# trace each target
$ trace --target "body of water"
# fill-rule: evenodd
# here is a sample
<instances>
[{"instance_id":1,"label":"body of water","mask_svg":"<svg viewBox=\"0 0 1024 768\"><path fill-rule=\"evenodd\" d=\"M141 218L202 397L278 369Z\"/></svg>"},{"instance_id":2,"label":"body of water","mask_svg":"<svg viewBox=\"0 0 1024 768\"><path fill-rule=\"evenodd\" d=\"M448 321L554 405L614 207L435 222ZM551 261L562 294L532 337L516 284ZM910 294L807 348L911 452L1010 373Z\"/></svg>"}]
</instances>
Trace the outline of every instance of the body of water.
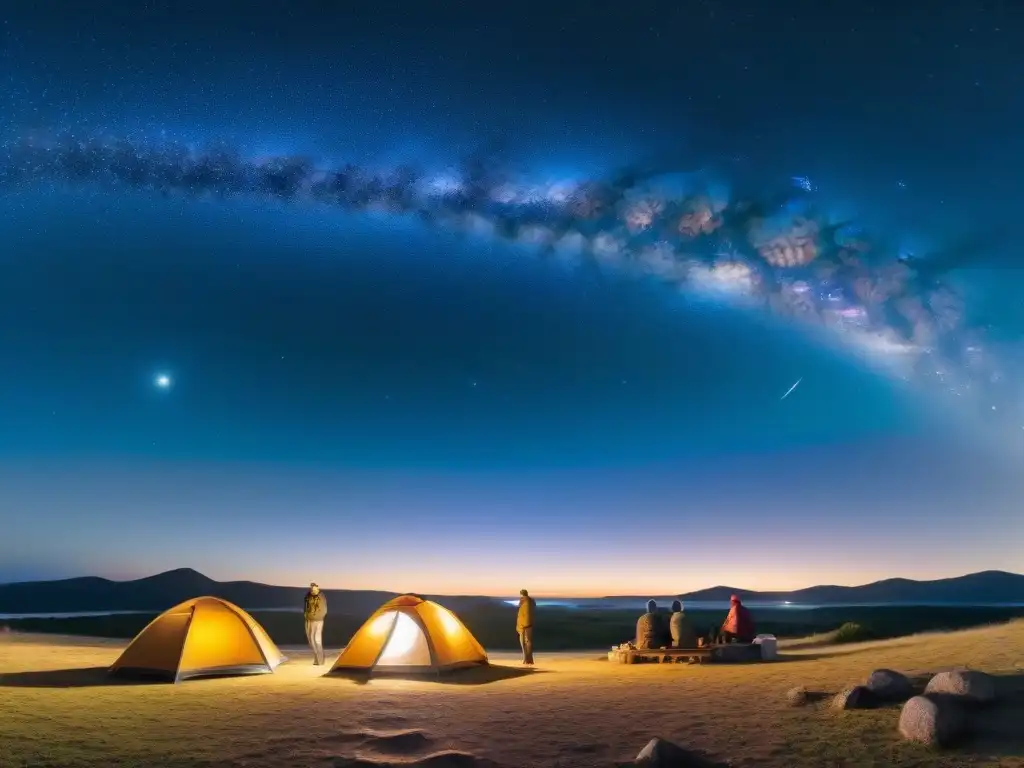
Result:
<instances>
[{"instance_id":1,"label":"body of water","mask_svg":"<svg viewBox=\"0 0 1024 768\"><path fill-rule=\"evenodd\" d=\"M1024 607L1024 603L967 603L945 602L886 602L844 603L822 603L818 604L775 601L744 601L744 605L752 609L793 610L802 610L848 608L907 607L980 608L1009 608ZM645 610L646 600L588 599L536 599L537 607L558 607L571 609L604 610ZM729 610L731 604L727 601L682 601L686 610ZM654 598L659 608L668 609L675 598ZM518 598L503 600L510 605L518 605Z\"/></svg>"},{"instance_id":2,"label":"body of water","mask_svg":"<svg viewBox=\"0 0 1024 768\"><path fill-rule=\"evenodd\" d=\"M1024 603L887 602L869 603L836 603L822 604L771 602L744 602L752 610L791 610L795 611L821 609L907 607L959 608L966 609L1003 608L1024 608ZM537 606L578 610L635 610L643 613L647 601L588 599L567 599L537 599ZM27 619L56 619L124 615L155 614L160 611L155 610L21 613L0 613L0 620ZM728 601L686 601L683 606L689 610L712 610L727 611L730 607ZM281 612L300 613L302 608L257 608L248 610L252 612ZM655 599L662 610L670 607L673 598ZM518 604L518 598L500 601L513 606Z\"/></svg>"}]
</instances>

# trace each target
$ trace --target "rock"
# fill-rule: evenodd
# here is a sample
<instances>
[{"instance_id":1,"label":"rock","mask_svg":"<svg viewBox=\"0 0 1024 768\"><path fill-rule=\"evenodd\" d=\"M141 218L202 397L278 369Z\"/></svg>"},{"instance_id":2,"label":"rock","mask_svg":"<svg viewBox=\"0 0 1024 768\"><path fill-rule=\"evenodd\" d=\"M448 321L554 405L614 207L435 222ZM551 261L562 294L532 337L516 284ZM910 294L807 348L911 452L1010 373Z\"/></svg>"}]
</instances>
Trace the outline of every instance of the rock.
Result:
<instances>
[{"instance_id":1,"label":"rock","mask_svg":"<svg viewBox=\"0 0 1024 768\"><path fill-rule=\"evenodd\" d=\"M995 683L993 678L985 673L971 670L955 670L936 674L928 683L925 690L926 694L953 696L962 699L964 703L975 705L984 705L993 702L996 697Z\"/></svg>"},{"instance_id":2,"label":"rock","mask_svg":"<svg viewBox=\"0 0 1024 768\"><path fill-rule=\"evenodd\" d=\"M950 746L965 735L967 728L967 720L964 710L952 699L925 695L912 697L903 705L898 726L899 732L905 739L935 747L943 747Z\"/></svg>"},{"instance_id":3,"label":"rock","mask_svg":"<svg viewBox=\"0 0 1024 768\"><path fill-rule=\"evenodd\" d=\"M660 738L653 738L640 752L635 759L634 764L646 768L705 768L708 764L707 760L699 755Z\"/></svg>"},{"instance_id":4,"label":"rock","mask_svg":"<svg viewBox=\"0 0 1024 768\"><path fill-rule=\"evenodd\" d=\"M912 684L908 677L898 672L887 669L878 669L871 673L866 682L865 687L869 689L879 701L893 702L904 701L910 698L914 693Z\"/></svg>"},{"instance_id":5,"label":"rock","mask_svg":"<svg viewBox=\"0 0 1024 768\"><path fill-rule=\"evenodd\" d=\"M842 710L872 708L876 702L874 695L866 686L855 686L845 689L834 697L831 704L832 708Z\"/></svg>"},{"instance_id":6,"label":"rock","mask_svg":"<svg viewBox=\"0 0 1024 768\"><path fill-rule=\"evenodd\" d=\"M807 689L802 686L797 686L786 692L786 701L792 706L802 706L806 704L809 698Z\"/></svg>"}]
</instances>

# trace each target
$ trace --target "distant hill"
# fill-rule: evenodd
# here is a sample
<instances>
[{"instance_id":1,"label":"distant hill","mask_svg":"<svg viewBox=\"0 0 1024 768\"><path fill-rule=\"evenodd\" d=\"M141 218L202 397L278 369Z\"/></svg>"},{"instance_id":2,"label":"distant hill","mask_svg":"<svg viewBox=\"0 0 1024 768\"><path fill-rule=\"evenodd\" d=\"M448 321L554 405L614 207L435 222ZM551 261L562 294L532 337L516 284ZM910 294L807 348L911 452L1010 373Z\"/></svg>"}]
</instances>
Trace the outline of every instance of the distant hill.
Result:
<instances>
[{"instance_id":1,"label":"distant hill","mask_svg":"<svg viewBox=\"0 0 1024 768\"><path fill-rule=\"evenodd\" d=\"M228 600L247 610L290 608L300 608L307 588L269 585L250 581L218 582L192 569L182 568L135 580L115 581L97 577L85 577L51 581L22 582L0 585L0 613L57 613L123 611L162 611L180 602L197 596L212 595ZM364 590L324 590L330 611L363 614L371 612L397 594L393 592ZM465 608L481 602L491 603L491 599L470 597L445 597L443 602L451 607Z\"/></svg>"},{"instance_id":2,"label":"distant hill","mask_svg":"<svg viewBox=\"0 0 1024 768\"><path fill-rule=\"evenodd\" d=\"M193 597L207 595L222 597L248 610L300 608L307 588L269 585L250 581L218 582L192 569L182 568L135 580L115 581L97 577L86 577L52 581L23 582L0 585L0 613L59 613L125 611L160 611ZM891 579L854 587L822 585L789 592L762 592L721 585L677 596L684 601L725 602L733 593L750 602L785 602L819 605L843 605L880 603L929 604L1024 603L1024 575L995 571L987 571L953 578L930 581ZM336 613L368 614L397 593L367 590L325 590L330 610ZM432 596L455 611L497 604L495 598L468 596ZM641 606L649 596L622 596L603 599L621 601L630 600ZM600 605L601 599L585 602Z\"/></svg>"},{"instance_id":3,"label":"distant hill","mask_svg":"<svg viewBox=\"0 0 1024 768\"><path fill-rule=\"evenodd\" d=\"M842 605L872 603L904 603L911 604L940 603L963 604L996 603L1024 603L1024 575L998 571L985 571L957 577L928 581L895 578L853 587L828 585L816 586L788 592L762 592L724 586L718 586L681 595L679 599L697 601L727 601L732 594L738 594L745 602L784 602L819 605Z\"/></svg>"}]
</instances>

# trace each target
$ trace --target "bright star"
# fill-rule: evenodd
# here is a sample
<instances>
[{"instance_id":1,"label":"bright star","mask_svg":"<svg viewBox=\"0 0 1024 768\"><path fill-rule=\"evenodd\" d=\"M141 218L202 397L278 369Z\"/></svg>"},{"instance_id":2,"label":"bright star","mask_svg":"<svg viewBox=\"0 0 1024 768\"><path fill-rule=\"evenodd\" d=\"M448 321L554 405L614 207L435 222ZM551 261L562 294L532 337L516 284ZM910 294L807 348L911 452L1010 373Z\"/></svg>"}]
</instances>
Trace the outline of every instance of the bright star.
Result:
<instances>
[{"instance_id":1,"label":"bright star","mask_svg":"<svg viewBox=\"0 0 1024 768\"><path fill-rule=\"evenodd\" d=\"M160 374L155 377L155 385L160 389L169 389L172 383L170 376L166 374Z\"/></svg>"}]
</instances>

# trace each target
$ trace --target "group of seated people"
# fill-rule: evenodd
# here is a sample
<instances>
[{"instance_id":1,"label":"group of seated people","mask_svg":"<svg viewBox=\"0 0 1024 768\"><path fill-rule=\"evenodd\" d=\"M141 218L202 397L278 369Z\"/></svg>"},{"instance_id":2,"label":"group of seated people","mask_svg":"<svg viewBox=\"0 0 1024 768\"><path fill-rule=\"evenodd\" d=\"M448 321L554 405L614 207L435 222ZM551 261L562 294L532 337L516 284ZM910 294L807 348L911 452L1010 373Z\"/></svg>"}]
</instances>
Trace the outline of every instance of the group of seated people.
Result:
<instances>
[{"instance_id":1,"label":"group of seated people","mask_svg":"<svg viewBox=\"0 0 1024 768\"><path fill-rule=\"evenodd\" d=\"M750 612L742 603L738 595L731 595L730 610L720 629L711 631L708 635L699 636L679 600L673 601L670 615L659 610L655 601L651 599L647 604L647 611L637 622L635 648L642 650L651 650L667 648L695 649L706 644L727 643L752 643L756 635L754 622Z\"/></svg>"}]
</instances>

